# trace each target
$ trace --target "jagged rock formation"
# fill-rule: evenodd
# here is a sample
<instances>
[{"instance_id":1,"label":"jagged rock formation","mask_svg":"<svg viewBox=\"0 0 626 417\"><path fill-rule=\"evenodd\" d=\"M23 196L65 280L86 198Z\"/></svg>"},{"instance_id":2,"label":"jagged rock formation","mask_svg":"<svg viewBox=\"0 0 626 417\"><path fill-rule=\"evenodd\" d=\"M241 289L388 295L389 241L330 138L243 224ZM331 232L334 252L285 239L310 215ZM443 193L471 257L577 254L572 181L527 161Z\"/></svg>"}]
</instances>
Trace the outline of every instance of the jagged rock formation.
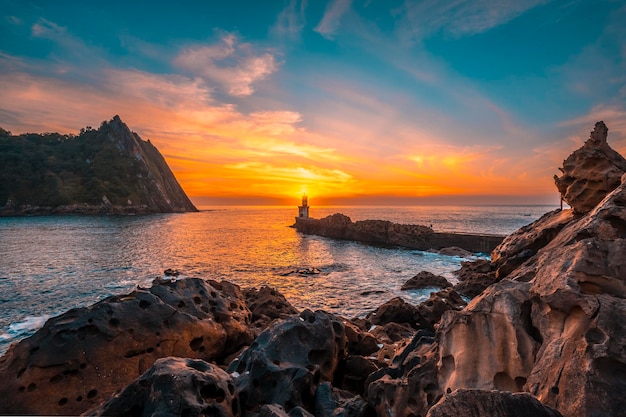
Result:
<instances>
[{"instance_id":1,"label":"jagged rock formation","mask_svg":"<svg viewBox=\"0 0 626 417\"><path fill-rule=\"evenodd\" d=\"M369 244L399 246L421 250L441 249L448 248L448 253L458 255L459 251L451 248L456 247L469 252L489 252L502 242L502 237L490 235L479 235L435 232L429 227L421 225L415 225L399 224L383 220L367 220L352 222L350 218L340 213L336 213L321 219L303 218L297 218L294 226L299 232L338 239L355 241Z\"/></svg>"},{"instance_id":2,"label":"jagged rock formation","mask_svg":"<svg viewBox=\"0 0 626 417\"><path fill-rule=\"evenodd\" d=\"M219 361L253 340L253 334L249 327L251 314L238 287L227 282L208 281L192 278L178 281L156 281L149 290L140 288L128 295L109 297L88 308L74 309L50 320L33 336L12 346L0 360L0 414L61 414L66 415L79 414L109 398L115 392L123 388L151 367L157 358L172 356Z\"/></svg>"},{"instance_id":3,"label":"jagged rock formation","mask_svg":"<svg viewBox=\"0 0 626 417\"><path fill-rule=\"evenodd\" d=\"M53 134L27 134L16 136L0 135L0 215L43 214L128 214L197 211L177 181L162 155L149 141L144 141L124 124L118 115L109 121L102 123L99 129L82 129L80 136Z\"/></svg>"},{"instance_id":4,"label":"jagged rock formation","mask_svg":"<svg viewBox=\"0 0 626 417\"><path fill-rule=\"evenodd\" d=\"M463 264L461 284L472 282L489 286L462 311L447 310L438 324L435 339L418 341L419 332L402 354L413 361L397 361L369 377L368 398L381 416L385 413L397 416L424 415L429 408L435 416L438 409L432 406L447 393L468 389L512 391L527 391L546 405L556 409L566 416L577 417L603 415L626 416L626 401L621 393L626 387L626 223L626 175L622 175L621 184L610 192L599 195L596 186L591 186L577 194L584 201L590 201L588 194L599 200L597 205L585 214L570 210L552 212L508 237L492 252L492 262L482 261ZM440 408L450 415L471 413L457 404L444 406L450 400L442 400ZM465 403L478 393L460 391ZM485 402L506 410L509 406L495 405L493 398Z\"/></svg>"},{"instance_id":5,"label":"jagged rock formation","mask_svg":"<svg viewBox=\"0 0 626 417\"><path fill-rule=\"evenodd\" d=\"M586 213L590 211L610 192L619 186L621 177L626 171L626 160L609 146L607 142L608 129L603 121L598 121L589 138L582 147L574 152L563 162L562 173L561 177L554 176L556 185L564 200L578 213Z\"/></svg>"}]
</instances>

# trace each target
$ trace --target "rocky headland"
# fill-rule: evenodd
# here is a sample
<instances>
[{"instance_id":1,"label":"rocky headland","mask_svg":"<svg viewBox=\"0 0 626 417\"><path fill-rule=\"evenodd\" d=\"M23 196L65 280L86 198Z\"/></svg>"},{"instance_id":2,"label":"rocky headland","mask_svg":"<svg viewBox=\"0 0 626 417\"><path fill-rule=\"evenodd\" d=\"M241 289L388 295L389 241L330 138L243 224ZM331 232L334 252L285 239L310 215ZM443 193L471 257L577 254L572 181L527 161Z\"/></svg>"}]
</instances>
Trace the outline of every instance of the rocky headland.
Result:
<instances>
[{"instance_id":1,"label":"rocky headland","mask_svg":"<svg viewBox=\"0 0 626 417\"><path fill-rule=\"evenodd\" d=\"M98 129L83 128L79 135L63 135L56 133L12 135L0 127L0 216L64 214L141 214L197 211L177 181L162 155L150 141L144 141L116 116L109 121L104 121Z\"/></svg>"},{"instance_id":2,"label":"rocky headland","mask_svg":"<svg viewBox=\"0 0 626 417\"><path fill-rule=\"evenodd\" d=\"M392 246L398 246L420 250L439 250L449 248L455 248L476 253L489 253L502 242L504 236L435 232L432 228L422 225L399 224L383 220L366 220L353 222L347 215L337 213L321 219L305 218L297 217L294 226L300 233L322 236L337 239L355 241L368 244Z\"/></svg>"},{"instance_id":3,"label":"rocky headland","mask_svg":"<svg viewBox=\"0 0 626 417\"><path fill-rule=\"evenodd\" d=\"M110 297L88 308L76 309L49 320L36 334L13 345L0 360L0 414L216 416L401 416L589 417L626 415L626 210L626 176L621 168L607 170L603 163L586 163L585 153L596 159L598 150L586 143L575 158L586 167L589 178L597 178L601 168L612 185L594 207L553 211L502 240L489 259L463 263L457 284L475 295L469 303L443 281L421 273L412 284L422 286L432 278L443 288L417 307L395 297L364 317L347 319L321 311L297 311L281 294L269 287L245 289L224 281L171 277L155 280L150 288L140 288L129 294ZM584 202L591 200L580 190L575 194ZM578 168L578 178L583 178L585 170ZM598 193L595 181L589 192Z\"/></svg>"}]
</instances>

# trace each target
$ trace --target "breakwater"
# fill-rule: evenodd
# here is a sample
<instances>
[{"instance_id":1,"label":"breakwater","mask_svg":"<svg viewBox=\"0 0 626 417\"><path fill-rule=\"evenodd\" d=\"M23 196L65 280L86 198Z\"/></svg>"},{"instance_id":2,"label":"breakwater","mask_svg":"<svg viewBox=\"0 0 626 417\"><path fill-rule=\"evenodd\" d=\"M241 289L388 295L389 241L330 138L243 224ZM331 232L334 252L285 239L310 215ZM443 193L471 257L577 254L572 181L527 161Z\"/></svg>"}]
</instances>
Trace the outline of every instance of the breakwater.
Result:
<instances>
[{"instance_id":1,"label":"breakwater","mask_svg":"<svg viewBox=\"0 0 626 417\"><path fill-rule=\"evenodd\" d=\"M399 224L382 220L368 220L353 222L348 216L338 213L321 219L303 218L297 218L294 226L299 232L338 239L356 241L369 244L400 246L420 250L437 250L448 247L457 247L472 252L489 253L503 241L503 236L480 234L444 233L436 232L428 226Z\"/></svg>"}]
</instances>

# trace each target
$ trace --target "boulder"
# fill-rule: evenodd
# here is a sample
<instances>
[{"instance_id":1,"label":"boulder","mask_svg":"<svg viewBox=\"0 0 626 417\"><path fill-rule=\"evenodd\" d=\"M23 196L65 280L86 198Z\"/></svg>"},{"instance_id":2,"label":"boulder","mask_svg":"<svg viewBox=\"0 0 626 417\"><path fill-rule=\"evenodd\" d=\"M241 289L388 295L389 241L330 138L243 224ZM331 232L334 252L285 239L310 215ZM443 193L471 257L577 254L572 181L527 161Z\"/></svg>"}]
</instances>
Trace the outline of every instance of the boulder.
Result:
<instances>
[{"instance_id":1,"label":"boulder","mask_svg":"<svg viewBox=\"0 0 626 417\"><path fill-rule=\"evenodd\" d=\"M447 417L452 416L475 417L562 417L558 411L544 405L531 395L524 393L514 393L502 391L490 391L466 389L461 389L445 395L439 402L430 409L426 417Z\"/></svg>"},{"instance_id":2,"label":"boulder","mask_svg":"<svg viewBox=\"0 0 626 417\"><path fill-rule=\"evenodd\" d=\"M289 315L298 314L298 310L293 307L280 292L273 288L268 286L263 286L260 288L249 288L242 290L248 307L252 314L251 318L252 322L252 328L256 337L271 324L276 319L288 317Z\"/></svg>"},{"instance_id":3,"label":"boulder","mask_svg":"<svg viewBox=\"0 0 626 417\"><path fill-rule=\"evenodd\" d=\"M454 256L458 257L467 258L474 256L474 253L471 252L462 248L454 246L449 246L451 247L445 247L438 250L438 253L443 255L450 256Z\"/></svg>"},{"instance_id":4,"label":"boulder","mask_svg":"<svg viewBox=\"0 0 626 417\"><path fill-rule=\"evenodd\" d=\"M456 271L459 281L459 283L454 286L454 290L463 295L472 298L478 295L491 285L499 280L489 260L480 259L475 261L466 261L461 263L461 269Z\"/></svg>"},{"instance_id":5,"label":"boulder","mask_svg":"<svg viewBox=\"0 0 626 417\"><path fill-rule=\"evenodd\" d=\"M395 297L379 307L373 312L367 315L367 319L374 325L381 325L390 323L401 324L406 324L414 328L418 328L423 321L416 307L408 303L399 297Z\"/></svg>"},{"instance_id":6,"label":"boulder","mask_svg":"<svg viewBox=\"0 0 626 417\"><path fill-rule=\"evenodd\" d=\"M452 286L447 279L441 276L432 273L427 271L422 271L407 281L402 285L401 290L410 290L428 288L434 287L443 289Z\"/></svg>"},{"instance_id":7,"label":"boulder","mask_svg":"<svg viewBox=\"0 0 626 417\"><path fill-rule=\"evenodd\" d=\"M306 310L296 316L277 321L260 335L229 367L229 372L235 373L242 409L256 411L262 404L279 404L288 411L297 406L310 410L314 410L314 395L320 381L332 381L339 364L346 355L346 336L344 323L332 315L321 311L313 312Z\"/></svg>"},{"instance_id":8,"label":"boulder","mask_svg":"<svg viewBox=\"0 0 626 417\"><path fill-rule=\"evenodd\" d=\"M181 280L156 280L150 289L139 288L128 295L109 297L87 308L74 309L51 319L31 337L14 344L0 360L0 414L80 414L104 401L149 369L158 358L173 356L202 359L208 361L218 361L253 341L252 333L248 327L251 315L237 286L231 283L189 278Z\"/></svg>"},{"instance_id":9,"label":"boulder","mask_svg":"<svg viewBox=\"0 0 626 417\"><path fill-rule=\"evenodd\" d=\"M609 146L607 142L608 129L602 120L596 123L594 129L583 146L574 152L563 162L562 173L560 177L554 176L555 183L563 199L578 213L588 213L610 192L620 185L621 177L626 171L626 160Z\"/></svg>"},{"instance_id":10,"label":"boulder","mask_svg":"<svg viewBox=\"0 0 626 417\"><path fill-rule=\"evenodd\" d=\"M238 399L232 379L225 371L215 365L206 362L202 360L168 357L157 360L147 372L101 406L86 414L96 416L145 416L156 415L165 417L188 416L203 416L207 415L225 417L232 417L240 415Z\"/></svg>"}]
</instances>

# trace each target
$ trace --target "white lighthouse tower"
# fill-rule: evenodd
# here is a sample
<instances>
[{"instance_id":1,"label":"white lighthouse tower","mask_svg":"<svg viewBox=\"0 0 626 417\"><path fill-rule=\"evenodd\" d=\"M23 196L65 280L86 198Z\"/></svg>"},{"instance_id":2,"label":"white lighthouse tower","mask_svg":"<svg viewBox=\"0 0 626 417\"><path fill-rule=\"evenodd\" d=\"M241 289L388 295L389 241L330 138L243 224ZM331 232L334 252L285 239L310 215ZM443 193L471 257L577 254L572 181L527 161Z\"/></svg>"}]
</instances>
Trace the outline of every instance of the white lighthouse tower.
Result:
<instances>
[{"instance_id":1,"label":"white lighthouse tower","mask_svg":"<svg viewBox=\"0 0 626 417\"><path fill-rule=\"evenodd\" d=\"M302 194L302 203L298 208L298 218L302 219L309 218L309 213L308 198L306 194Z\"/></svg>"}]
</instances>

